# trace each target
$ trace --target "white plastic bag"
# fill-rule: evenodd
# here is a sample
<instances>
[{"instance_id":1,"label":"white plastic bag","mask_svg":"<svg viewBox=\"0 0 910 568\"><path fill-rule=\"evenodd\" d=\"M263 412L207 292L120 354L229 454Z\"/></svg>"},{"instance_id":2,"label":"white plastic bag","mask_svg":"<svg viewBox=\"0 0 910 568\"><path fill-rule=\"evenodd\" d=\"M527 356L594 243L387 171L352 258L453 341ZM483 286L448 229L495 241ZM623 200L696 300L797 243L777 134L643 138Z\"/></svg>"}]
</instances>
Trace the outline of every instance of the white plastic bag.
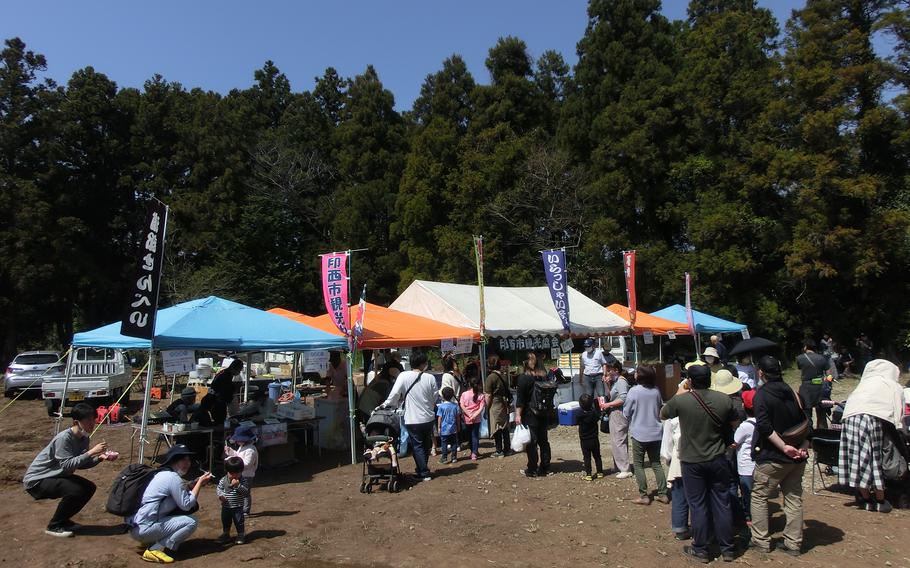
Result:
<instances>
[{"instance_id":1,"label":"white plastic bag","mask_svg":"<svg viewBox=\"0 0 910 568\"><path fill-rule=\"evenodd\" d=\"M521 425L517 425L511 441L511 449L515 452L523 452L526 446L530 441L530 432L527 426Z\"/></svg>"}]
</instances>

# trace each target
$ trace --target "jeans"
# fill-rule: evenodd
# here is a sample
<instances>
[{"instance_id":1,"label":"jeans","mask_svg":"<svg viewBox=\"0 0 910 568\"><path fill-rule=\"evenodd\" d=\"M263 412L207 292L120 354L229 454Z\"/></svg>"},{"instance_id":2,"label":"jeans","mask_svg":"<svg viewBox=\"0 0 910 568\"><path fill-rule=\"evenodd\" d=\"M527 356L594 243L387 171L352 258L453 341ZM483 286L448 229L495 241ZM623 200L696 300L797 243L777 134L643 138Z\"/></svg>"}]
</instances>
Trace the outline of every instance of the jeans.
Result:
<instances>
[{"instance_id":1,"label":"jeans","mask_svg":"<svg viewBox=\"0 0 910 568\"><path fill-rule=\"evenodd\" d=\"M443 460L446 460L449 453L451 452L453 458L456 457L458 449L458 437L457 433L452 433L454 434L441 435L441 452Z\"/></svg>"},{"instance_id":2,"label":"jeans","mask_svg":"<svg viewBox=\"0 0 910 568\"><path fill-rule=\"evenodd\" d=\"M172 550L178 550L181 543L188 539L191 534L196 530L198 523L194 517L187 515L166 516L155 523L137 526L132 529L130 534L136 540L143 543L153 543L149 548L153 550L162 550L166 548Z\"/></svg>"},{"instance_id":3,"label":"jeans","mask_svg":"<svg viewBox=\"0 0 910 568\"><path fill-rule=\"evenodd\" d=\"M251 511L252 497L251 491L249 491L246 498L244 499L243 514L249 515ZM251 490L252 478L244 477L241 480L241 484L249 490Z\"/></svg>"},{"instance_id":4,"label":"jeans","mask_svg":"<svg viewBox=\"0 0 910 568\"><path fill-rule=\"evenodd\" d=\"M402 416L400 419L400 437L398 441L398 449L397 453L398 457L407 457L409 450L409 442L410 436L406 425Z\"/></svg>"},{"instance_id":5,"label":"jeans","mask_svg":"<svg viewBox=\"0 0 910 568\"><path fill-rule=\"evenodd\" d=\"M429 476L430 472L428 465L428 453L432 445L432 434L434 421L418 424L409 424L407 427L409 434L409 439L413 452L416 469L416 476L423 477Z\"/></svg>"},{"instance_id":6,"label":"jeans","mask_svg":"<svg viewBox=\"0 0 910 568\"><path fill-rule=\"evenodd\" d=\"M646 453L655 476L657 485L657 494L666 496L667 492L666 476L659 458L661 444L661 440L646 442L639 442L633 436L632 441L632 448L634 471L640 495L644 496L648 494L648 485L646 473L644 467L644 459Z\"/></svg>"},{"instance_id":7,"label":"jeans","mask_svg":"<svg viewBox=\"0 0 910 568\"><path fill-rule=\"evenodd\" d=\"M672 480L672 486L670 490L671 496L671 528L673 532L678 534L690 531L689 516L689 506L682 477Z\"/></svg>"},{"instance_id":8,"label":"jeans","mask_svg":"<svg viewBox=\"0 0 910 568\"><path fill-rule=\"evenodd\" d=\"M743 508L746 520L751 522L751 497L754 481L753 476L739 475L739 484Z\"/></svg>"},{"instance_id":9,"label":"jeans","mask_svg":"<svg viewBox=\"0 0 910 568\"><path fill-rule=\"evenodd\" d=\"M526 425L528 426L530 434L530 441L527 447L527 470L531 472L538 472L544 473L549 470L551 458L551 450L548 438L548 432L547 423L544 418L543 420L536 420Z\"/></svg>"},{"instance_id":10,"label":"jeans","mask_svg":"<svg viewBox=\"0 0 910 568\"><path fill-rule=\"evenodd\" d=\"M230 533L231 524L233 523L237 531L238 536L242 536L245 534L244 517L243 507L234 507L234 508L222 506L221 517L223 532L226 535Z\"/></svg>"},{"instance_id":11,"label":"jeans","mask_svg":"<svg viewBox=\"0 0 910 568\"><path fill-rule=\"evenodd\" d=\"M768 499L771 492L778 486L783 497L783 509L787 520L783 533L785 545L789 549L799 550L802 544L803 528L802 479L807 462L793 463L783 463L765 462L756 465L753 475L753 487L751 497L751 507L754 514L752 520L752 540L764 548L770 547L770 537L768 517Z\"/></svg>"},{"instance_id":12,"label":"jeans","mask_svg":"<svg viewBox=\"0 0 910 568\"><path fill-rule=\"evenodd\" d=\"M682 462L683 481L690 511L693 540L693 548L697 554L707 554L707 546L712 529L721 552L734 553L733 532L733 524L729 490L731 474L730 465L723 454L708 462L692 463Z\"/></svg>"},{"instance_id":13,"label":"jeans","mask_svg":"<svg viewBox=\"0 0 910 568\"><path fill-rule=\"evenodd\" d=\"M480 423L467 424L464 424L465 432L469 436L470 442L471 453L476 456L479 452L480 428Z\"/></svg>"},{"instance_id":14,"label":"jeans","mask_svg":"<svg viewBox=\"0 0 910 568\"><path fill-rule=\"evenodd\" d=\"M61 499L53 516L47 526L48 530L60 528L71 522L71 518L82 510L96 492L96 486L91 481L76 475L69 476L48 478L38 481L36 486L28 490L29 494L37 500L50 499Z\"/></svg>"},{"instance_id":15,"label":"jeans","mask_svg":"<svg viewBox=\"0 0 910 568\"><path fill-rule=\"evenodd\" d=\"M603 381L603 373L595 375L583 375L582 383L585 393L586 393L592 396L605 396L605 385Z\"/></svg>"},{"instance_id":16,"label":"jeans","mask_svg":"<svg viewBox=\"0 0 910 568\"><path fill-rule=\"evenodd\" d=\"M592 475L591 460L593 456L596 473L603 473L602 459L601 456L599 439L596 438L592 440L580 440L581 447L584 463L585 474L589 476Z\"/></svg>"}]
</instances>

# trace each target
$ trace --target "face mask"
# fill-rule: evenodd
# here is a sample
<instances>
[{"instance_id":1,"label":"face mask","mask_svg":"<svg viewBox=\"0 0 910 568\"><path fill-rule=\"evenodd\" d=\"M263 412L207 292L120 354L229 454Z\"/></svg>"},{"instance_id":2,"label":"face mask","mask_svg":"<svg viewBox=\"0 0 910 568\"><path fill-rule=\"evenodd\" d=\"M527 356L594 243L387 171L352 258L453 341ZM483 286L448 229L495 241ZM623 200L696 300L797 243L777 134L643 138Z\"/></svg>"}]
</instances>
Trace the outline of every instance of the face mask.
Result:
<instances>
[{"instance_id":1,"label":"face mask","mask_svg":"<svg viewBox=\"0 0 910 568\"><path fill-rule=\"evenodd\" d=\"M175 464L174 469L174 470L180 477L184 477L188 472L190 467L189 464L185 464L187 465L176 466Z\"/></svg>"},{"instance_id":2,"label":"face mask","mask_svg":"<svg viewBox=\"0 0 910 568\"><path fill-rule=\"evenodd\" d=\"M586 348L586 350L588 353L592 353L594 351L594 347L592 346L590 346Z\"/></svg>"},{"instance_id":3,"label":"face mask","mask_svg":"<svg viewBox=\"0 0 910 568\"><path fill-rule=\"evenodd\" d=\"M712 365L715 364L716 360L716 358L712 356L707 356L705 357L705 361L708 365Z\"/></svg>"}]
</instances>

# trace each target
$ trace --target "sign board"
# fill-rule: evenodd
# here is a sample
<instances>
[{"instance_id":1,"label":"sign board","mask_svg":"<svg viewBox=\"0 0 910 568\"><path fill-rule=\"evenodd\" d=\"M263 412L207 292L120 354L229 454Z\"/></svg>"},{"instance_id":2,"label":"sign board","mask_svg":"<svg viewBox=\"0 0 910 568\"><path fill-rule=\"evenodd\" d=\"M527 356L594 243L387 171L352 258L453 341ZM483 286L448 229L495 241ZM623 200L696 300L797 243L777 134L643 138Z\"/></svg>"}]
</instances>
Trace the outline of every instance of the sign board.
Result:
<instances>
[{"instance_id":1,"label":"sign board","mask_svg":"<svg viewBox=\"0 0 910 568\"><path fill-rule=\"evenodd\" d=\"M649 345L654 343L654 337L653 332L649 331L645 331L643 334L644 344L649 344Z\"/></svg>"},{"instance_id":2,"label":"sign board","mask_svg":"<svg viewBox=\"0 0 910 568\"><path fill-rule=\"evenodd\" d=\"M555 347L550 349L550 358L556 361L559 361L560 357L560 349L559 347Z\"/></svg>"},{"instance_id":3,"label":"sign board","mask_svg":"<svg viewBox=\"0 0 910 568\"><path fill-rule=\"evenodd\" d=\"M455 354L468 354L472 352L473 348L473 339L470 337L459 337L456 342L455 349Z\"/></svg>"},{"instance_id":4,"label":"sign board","mask_svg":"<svg viewBox=\"0 0 910 568\"><path fill-rule=\"evenodd\" d=\"M162 351L163 371L166 374L181 374L188 373L196 369L196 363L195 352L192 350L170 350L166 351Z\"/></svg>"},{"instance_id":5,"label":"sign board","mask_svg":"<svg viewBox=\"0 0 910 568\"><path fill-rule=\"evenodd\" d=\"M441 340L440 348L442 352L453 352L455 349L455 340L450 338L451 339L445 339Z\"/></svg>"},{"instance_id":6,"label":"sign board","mask_svg":"<svg viewBox=\"0 0 910 568\"><path fill-rule=\"evenodd\" d=\"M304 372L309 373L319 373L322 377L328 372L329 362L329 351L322 350L320 351L312 351L304 353Z\"/></svg>"},{"instance_id":7,"label":"sign board","mask_svg":"<svg viewBox=\"0 0 910 568\"><path fill-rule=\"evenodd\" d=\"M570 338L565 339L560 345L562 352L570 352L574 346L574 341Z\"/></svg>"},{"instance_id":8,"label":"sign board","mask_svg":"<svg viewBox=\"0 0 910 568\"><path fill-rule=\"evenodd\" d=\"M668 339L673 340L677 339L676 338L676 335L674 331L668 331L667 334Z\"/></svg>"},{"instance_id":9,"label":"sign board","mask_svg":"<svg viewBox=\"0 0 910 568\"><path fill-rule=\"evenodd\" d=\"M744 329L741 333L743 340L750 339L750 333L748 329Z\"/></svg>"}]
</instances>

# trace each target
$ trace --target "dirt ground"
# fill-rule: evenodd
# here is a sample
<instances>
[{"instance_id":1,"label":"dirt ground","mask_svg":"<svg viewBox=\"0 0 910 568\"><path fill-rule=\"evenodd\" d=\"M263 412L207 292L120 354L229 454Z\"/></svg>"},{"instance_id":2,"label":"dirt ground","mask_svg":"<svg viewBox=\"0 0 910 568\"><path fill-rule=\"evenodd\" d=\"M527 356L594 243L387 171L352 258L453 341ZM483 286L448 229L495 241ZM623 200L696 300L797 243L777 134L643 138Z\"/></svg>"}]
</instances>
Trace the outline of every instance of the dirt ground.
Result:
<instances>
[{"instance_id":1,"label":"dirt ground","mask_svg":"<svg viewBox=\"0 0 910 568\"><path fill-rule=\"evenodd\" d=\"M655 502L646 507L631 504L637 493L634 479L584 482L575 429L561 426L551 431L555 476L527 480L517 473L524 464L524 455L444 465L433 462L434 479L397 493L360 494L361 466L344 465L345 456L337 454L302 459L297 466L257 474L254 492L254 514L249 523L247 545L222 547L213 542L220 532L219 507L213 486L205 489L201 498L200 527L177 556L180 566L277 566L286 567L367 566L602 566L623 567L656 566L686 562L669 529L670 509ZM136 543L120 531L119 520L102 510L112 478L127 462L104 463L84 473L100 490L76 520L85 527L72 539L55 539L42 532L57 502L35 501L24 492L20 480L28 464L50 437L54 426L38 400L20 400L0 416L0 524L4 538L0 553L0 564L23 566L143 566ZM767 555L747 551L736 563L751 566L910 566L910 511L896 510L888 515L860 511L851 506L852 497L834 492L819 496L805 492L805 554L796 560L777 551ZM129 425L105 427L96 434L125 457L129 452ZM772 505L772 528L779 533L784 524L779 508ZM602 434L601 445L609 464L609 440ZM410 456L401 463L405 472L414 470ZM487 442L481 454L492 452Z\"/></svg>"}]
</instances>

